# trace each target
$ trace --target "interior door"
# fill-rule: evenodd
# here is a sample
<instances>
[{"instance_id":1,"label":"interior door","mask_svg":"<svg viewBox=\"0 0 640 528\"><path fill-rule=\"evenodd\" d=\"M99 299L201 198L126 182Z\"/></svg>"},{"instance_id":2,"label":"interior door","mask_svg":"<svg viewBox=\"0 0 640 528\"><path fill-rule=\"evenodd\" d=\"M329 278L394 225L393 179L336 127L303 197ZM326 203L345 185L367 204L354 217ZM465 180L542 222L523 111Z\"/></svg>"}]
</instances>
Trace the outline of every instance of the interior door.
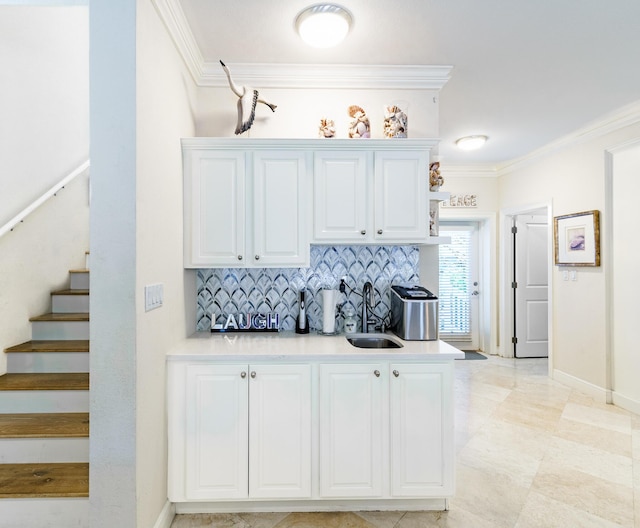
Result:
<instances>
[{"instance_id":1,"label":"interior door","mask_svg":"<svg viewBox=\"0 0 640 528\"><path fill-rule=\"evenodd\" d=\"M514 218L514 307L514 354L516 358L531 357L548 357L548 228L547 216L540 215L519 215Z\"/></svg>"}]
</instances>

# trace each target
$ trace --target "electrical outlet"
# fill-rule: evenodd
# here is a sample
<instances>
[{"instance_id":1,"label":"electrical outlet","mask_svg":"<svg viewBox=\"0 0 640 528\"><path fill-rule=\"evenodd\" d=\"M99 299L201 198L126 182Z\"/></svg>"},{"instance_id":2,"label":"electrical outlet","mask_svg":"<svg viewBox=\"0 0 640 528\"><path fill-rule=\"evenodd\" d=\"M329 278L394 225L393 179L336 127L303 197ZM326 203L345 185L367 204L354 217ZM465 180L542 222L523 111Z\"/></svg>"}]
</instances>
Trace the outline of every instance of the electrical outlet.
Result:
<instances>
[{"instance_id":1,"label":"electrical outlet","mask_svg":"<svg viewBox=\"0 0 640 528\"><path fill-rule=\"evenodd\" d=\"M145 285L145 310L147 312L160 307L163 305L163 284Z\"/></svg>"}]
</instances>

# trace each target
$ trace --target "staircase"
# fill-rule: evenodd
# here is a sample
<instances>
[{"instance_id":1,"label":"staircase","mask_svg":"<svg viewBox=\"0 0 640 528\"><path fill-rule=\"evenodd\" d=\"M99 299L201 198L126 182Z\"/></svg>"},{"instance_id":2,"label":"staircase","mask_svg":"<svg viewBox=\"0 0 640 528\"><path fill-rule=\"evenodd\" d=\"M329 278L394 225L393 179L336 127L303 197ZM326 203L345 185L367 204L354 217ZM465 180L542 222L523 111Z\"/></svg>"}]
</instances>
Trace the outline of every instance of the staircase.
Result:
<instances>
[{"instance_id":1,"label":"staircase","mask_svg":"<svg viewBox=\"0 0 640 528\"><path fill-rule=\"evenodd\" d=\"M0 526L15 528L60 528L87 527L89 522L89 273L88 269L70 271L70 288L51 293L51 313L32 318L32 340L7 349L7 374L0 376L0 513Z\"/></svg>"}]
</instances>

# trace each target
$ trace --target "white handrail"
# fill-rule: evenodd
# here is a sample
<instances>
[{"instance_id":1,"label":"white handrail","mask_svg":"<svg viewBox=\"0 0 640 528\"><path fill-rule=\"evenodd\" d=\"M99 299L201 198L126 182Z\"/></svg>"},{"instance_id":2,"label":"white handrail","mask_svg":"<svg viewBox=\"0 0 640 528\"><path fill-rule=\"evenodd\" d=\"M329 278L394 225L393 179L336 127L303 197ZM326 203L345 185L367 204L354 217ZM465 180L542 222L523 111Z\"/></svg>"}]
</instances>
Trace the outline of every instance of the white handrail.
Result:
<instances>
[{"instance_id":1,"label":"white handrail","mask_svg":"<svg viewBox=\"0 0 640 528\"><path fill-rule=\"evenodd\" d=\"M5 225L0 228L0 237L13 230L15 226L21 222L30 214L78 176L86 171L90 166L90 161L88 160L81 165L46 192L5 224Z\"/></svg>"}]
</instances>

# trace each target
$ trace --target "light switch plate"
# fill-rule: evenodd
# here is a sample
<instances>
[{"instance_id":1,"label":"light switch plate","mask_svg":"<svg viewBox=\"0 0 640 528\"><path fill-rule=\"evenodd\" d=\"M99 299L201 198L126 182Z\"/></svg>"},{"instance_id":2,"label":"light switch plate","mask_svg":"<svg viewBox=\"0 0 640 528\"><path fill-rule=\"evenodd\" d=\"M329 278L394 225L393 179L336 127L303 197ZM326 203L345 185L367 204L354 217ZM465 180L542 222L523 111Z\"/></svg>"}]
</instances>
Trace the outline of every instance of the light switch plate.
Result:
<instances>
[{"instance_id":1,"label":"light switch plate","mask_svg":"<svg viewBox=\"0 0 640 528\"><path fill-rule=\"evenodd\" d=\"M163 284L159 283L160 284L145 285L145 311L149 311L161 307L163 304Z\"/></svg>"}]
</instances>

